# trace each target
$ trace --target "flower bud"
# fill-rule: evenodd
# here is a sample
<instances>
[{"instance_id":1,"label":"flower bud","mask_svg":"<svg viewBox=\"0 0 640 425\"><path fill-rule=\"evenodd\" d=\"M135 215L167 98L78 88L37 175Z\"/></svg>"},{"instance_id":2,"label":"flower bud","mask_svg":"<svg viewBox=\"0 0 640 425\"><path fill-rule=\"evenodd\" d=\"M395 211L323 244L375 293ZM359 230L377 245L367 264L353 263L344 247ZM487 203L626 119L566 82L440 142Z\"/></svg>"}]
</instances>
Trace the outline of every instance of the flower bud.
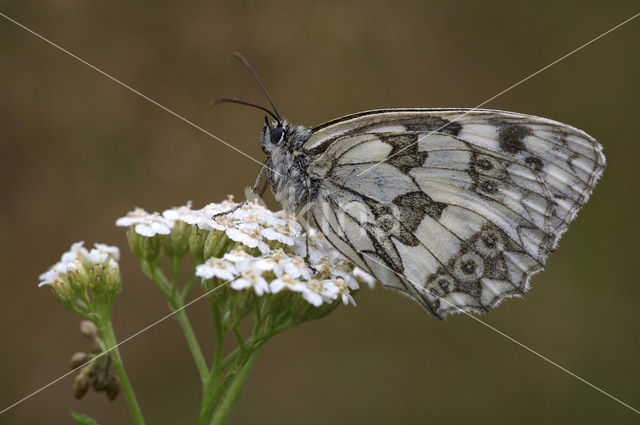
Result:
<instances>
[{"instance_id":1,"label":"flower bud","mask_svg":"<svg viewBox=\"0 0 640 425\"><path fill-rule=\"evenodd\" d=\"M205 241L203 249L204 258L221 257L222 250L225 246L230 240L227 236L225 232L221 231L214 230L210 231Z\"/></svg>"},{"instance_id":2,"label":"flower bud","mask_svg":"<svg viewBox=\"0 0 640 425\"><path fill-rule=\"evenodd\" d=\"M152 263L158 260L162 251L162 235L157 235L150 237L144 236L136 232L133 227L128 229L127 235L129 244L132 251L138 259Z\"/></svg>"},{"instance_id":3,"label":"flower bud","mask_svg":"<svg viewBox=\"0 0 640 425\"><path fill-rule=\"evenodd\" d=\"M95 376L92 382L92 386L95 391L98 392L104 391L106 389L108 377L106 373L100 373L96 376Z\"/></svg>"},{"instance_id":4,"label":"flower bud","mask_svg":"<svg viewBox=\"0 0 640 425\"><path fill-rule=\"evenodd\" d=\"M74 383L73 389L74 391L74 395L76 399L80 399L88 392L90 385L90 380L88 374L83 371L76 376Z\"/></svg>"},{"instance_id":5,"label":"flower bud","mask_svg":"<svg viewBox=\"0 0 640 425\"><path fill-rule=\"evenodd\" d=\"M190 232L189 241L189 246L190 252L196 264L200 264L204 263L204 245L209 233L209 230L204 230L194 226Z\"/></svg>"},{"instance_id":6,"label":"flower bud","mask_svg":"<svg viewBox=\"0 0 640 425\"><path fill-rule=\"evenodd\" d=\"M91 321L87 320L83 320L80 324L80 332L86 337L92 339L96 338L98 335L98 329L96 325Z\"/></svg>"},{"instance_id":7,"label":"flower bud","mask_svg":"<svg viewBox=\"0 0 640 425\"><path fill-rule=\"evenodd\" d=\"M71 356L70 361L70 365L71 369L75 369L83 365L89 360L89 356L86 353L82 352L76 352Z\"/></svg>"},{"instance_id":8,"label":"flower bud","mask_svg":"<svg viewBox=\"0 0 640 425\"><path fill-rule=\"evenodd\" d=\"M119 382L117 378L115 376L111 375L107 381L105 389L106 394L109 400L112 401L116 398L119 392L120 388Z\"/></svg>"},{"instance_id":9,"label":"flower bud","mask_svg":"<svg viewBox=\"0 0 640 425\"><path fill-rule=\"evenodd\" d=\"M104 268L103 270L105 279L104 281L105 287L108 291L113 293L115 295L119 294L122 284L122 280L118 263L114 260L110 260L110 261L104 264Z\"/></svg>"},{"instance_id":10,"label":"flower bud","mask_svg":"<svg viewBox=\"0 0 640 425\"><path fill-rule=\"evenodd\" d=\"M187 252L189 250L190 236L193 226L189 225L182 221L177 221L172 229L171 234L167 237L163 239L165 251L169 257L183 257Z\"/></svg>"}]
</instances>

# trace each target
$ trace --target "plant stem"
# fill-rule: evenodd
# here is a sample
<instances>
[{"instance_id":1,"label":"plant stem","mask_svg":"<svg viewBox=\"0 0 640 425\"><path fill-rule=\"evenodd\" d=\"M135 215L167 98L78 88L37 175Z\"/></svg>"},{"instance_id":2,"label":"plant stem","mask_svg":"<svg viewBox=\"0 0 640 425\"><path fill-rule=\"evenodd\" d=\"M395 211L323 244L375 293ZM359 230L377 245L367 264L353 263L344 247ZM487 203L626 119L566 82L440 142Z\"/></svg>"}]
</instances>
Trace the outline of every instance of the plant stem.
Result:
<instances>
[{"instance_id":1,"label":"plant stem","mask_svg":"<svg viewBox=\"0 0 640 425\"><path fill-rule=\"evenodd\" d=\"M222 397L231 383L244 366L248 358L241 356L236 360L228 371L220 380L216 380L212 374L210 374L204 389L199 420L197 425L209 425Z\"/></svg>"},{"instance_id":2,"label":"plant stem","mask_svg":"<svg viewBox=\"0 0 640 425\"><path fill-rule=\"evenodd\" d=\"M172 301L171 308L176 312L175 315L182 329L195 362L203 385L204 385L208 375L210 374L205 360L196 336L186 313L182 307L182 303L176 303L176 306Z\"/></svg>"},{"instance_id":3,"label":"plant stem","mask_svg":"<svg viewBox=\"0 0 640 425\"><path fill-rule=\"evenodd\" d=\"M219 307L214 299L210 298L214 322L214 326L216 339L216 343L212 368L211 375L212 373L212 379L217 380L224 369L224 346L226 335L226 330L223 326Z\"/></svg>"},{"instance_id":4,"label":"plant stem","mask_svg":"<svg viewBox=\"0 0 640 425\"><path fill-rule=\"evenodd\" d=\"M237 401L243 390L250 371L258 356L260 349L258 348L253 353L231 384L219 405L212 421L212 425L222 425L226 422L233 406Z\"/></svg>"},{"instance_id":5,"label":"plant stem","mask_svg":"<svg viewBox=\"0 0 640 425\"><path fill-rule=\"evenodd\" d=\"M112 365L120 381L123 393L128 405L135 424L140 425L144 425L145 423L143 416L137 401L131 384L125 371L117 344L115 335L110 318L110 314L106 314L98 324L101 334L107 350L111 349L110 353Z\"/></svg>"},{"instance_id":6,"label":"plant stem","mask_svg":"<svg viewBox=\"0 0 640 425\"><path fill-rule=\"evenodd\" d=\"M196 336L184 308L184 297L186 293L182 294L177 290L181 260L180 258L171 258L171 281L169 281L159 267L153 266L151 270L154 282L169 301L169 305L176 317L182 329L195 362L203 385L209 373L208 368Z\"/></svg>"},{"instance_id":7,"label":"plant stem","mask_svg":"<svg viewBox=\"0 0 640 425\"><path fill-rule=\"evenodd\" d=\"M192 271L190 276L187 282L180 293L180 296L184 299L196 281L197 277L195 274L195 267Z\"/></svg>"}]
</instances>

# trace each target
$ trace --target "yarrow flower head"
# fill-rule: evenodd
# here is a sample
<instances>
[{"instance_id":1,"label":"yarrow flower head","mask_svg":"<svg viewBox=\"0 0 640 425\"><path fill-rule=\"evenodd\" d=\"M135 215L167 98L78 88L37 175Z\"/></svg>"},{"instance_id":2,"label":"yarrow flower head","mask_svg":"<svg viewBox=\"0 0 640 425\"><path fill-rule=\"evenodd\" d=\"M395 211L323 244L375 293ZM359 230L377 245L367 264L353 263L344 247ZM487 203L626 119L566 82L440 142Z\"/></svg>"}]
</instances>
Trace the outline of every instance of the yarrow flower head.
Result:
<instances>
[{"instance_id":1,"label":"yarrow flower head","mask_svg":"<svg viewBox=\"0 0 640 425\"><path fill-rule=\"evenodd\" d=\"M229 199L221 203L211 203L200 209L192 209L191 204L166 210L162 213L148 213L138 208L116 221L117 226L129 226L129 238L133 248L144 257L144 249L155 249L162 244L152 244L147 239L162 238L175 238L177 234L188 233L189 248L197 264L195 274L202 279L205 290L213 290L219 286L227 286L223 291L229 297L234 291L240 296L287 298L292 306L296 305L299 310L324 306L330 311L340 303L356 305L351 293L359 288L358 280L371 284L373 278L357 268L331 246L321 233L310 229L307 236L295 218L284 211L273 212L257 202L250 201L240 206Z\"/></svg>"},{"instance_id":2,"label":"yarrow flower head","mask_svg":"<svg viewBox=\"0 0 640 425\"><path fill-rule=\"evenodd\" d=\"M39 276L39 287L49 286L57 300L62 303L65 307L86 309L91 304L96 301L110 303L119 292L121 287L121 281L118 261L120 257L120 253L117 247L96 243L93 249L89 250L84 247L84 243L80 241L73 244L70 249L62 255L59 262L51 266L49 270ZM94 299L88 299L90 295Z\"/></svg>"}]
</instances>

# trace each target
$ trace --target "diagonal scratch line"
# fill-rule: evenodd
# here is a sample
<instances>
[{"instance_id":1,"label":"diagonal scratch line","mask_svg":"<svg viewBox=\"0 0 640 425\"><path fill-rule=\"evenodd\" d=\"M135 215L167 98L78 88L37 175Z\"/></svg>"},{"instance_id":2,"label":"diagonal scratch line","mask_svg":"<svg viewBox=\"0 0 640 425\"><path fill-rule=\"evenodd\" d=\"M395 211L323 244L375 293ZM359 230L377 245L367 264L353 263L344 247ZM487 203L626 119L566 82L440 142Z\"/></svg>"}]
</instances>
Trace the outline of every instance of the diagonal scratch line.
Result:
<instances>
[{"instance_id":1,"label":"diagonal scratch line","mask_svg":"<svg viewBox=\"0 0 640 425\"><path fill-rule=\"evenodd\" d=\"M384 160L377 163L366 169L356 176L359 177L381 164L396 156L402 152L417 144L431 135L439 131L462 118L468 114L480 108L500 96L504 94L544 71L591 44L612 32L636 18L640 16L640 12L636 14L596 37L573 50L542 68L514 84L488 99L461 115L438 128L419 138L414 142L406 146Z\"/></svg>"},{"instance_id":2,"label":"diagonal scratch line","mask_svg":"<svg viewBox=\"0 0 640 425\"><path fill-rule=\"evenodd\" d=\"M531 348L473 315L463 309L434 293L431 293L443 301L456 309L461 313L466 315L477 322L483 325L538 357L568 374L620 404L626 407L639 415L640 411L629 405L581 377L543 355L537 352ZM411 284L418 290L419 286L403 275L393 270L366 253L362 253L376 263L408 281Z\"/></svg>"},{"instance_id":3,"label":"diagonal scratch line","mask_svg":"<svg viewBox=\"0 0 640 425\"><path fill-rule=\"evenodd\" d=\"M255 162L263 166L262 162L245 153L224 140L199 126L147 96L93 65L53 42L31 29L4 14L0 11L1 16L44 41L57 49L79 61L90 68L146 100L200 131ZM276 174L281 175L274 170L269 169Z\"/></svg>"},{"instance_id":4,"label":"diagonal scratch line","mask_svg":"<svg viewBox=\"0 0 640 425\"><path fill-rule=\"evenodd\" d=\"M114 346L98 354L91 359L81 365L43 386L37 390L17 401L0 411L0 416L4 413L32 397L82 368L94 360L103 356L123 344L145 332L158 324L171 317L182 310L206 296L211 294L220 288L226 285L236 278L224 282L217 286L194 299L178 309L164 316L147 326L131 335L118 343Z\"/></svg>"}]
</instances>

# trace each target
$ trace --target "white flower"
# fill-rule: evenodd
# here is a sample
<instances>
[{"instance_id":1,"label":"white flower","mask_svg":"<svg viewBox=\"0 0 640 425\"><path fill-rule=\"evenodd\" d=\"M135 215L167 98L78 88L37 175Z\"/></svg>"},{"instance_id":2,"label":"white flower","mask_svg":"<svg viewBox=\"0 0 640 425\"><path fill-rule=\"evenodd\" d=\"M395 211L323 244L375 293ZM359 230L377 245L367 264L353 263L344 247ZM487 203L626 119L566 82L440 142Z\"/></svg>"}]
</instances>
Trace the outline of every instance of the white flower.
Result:
<instances>
[{"instance_id":1,"label":"white flower","mask_svg":"<svg viewBox=\"0 0 640 425\"><path fill-rule=\"evenodd\" d=\"M288 223L275 213L266 208L262 205L255 202L249 201L233 213L232 217L237 220L244 222L252 222L261 224L265 226L272 226L277 224L282 225Z\"/></svg>"},{"instance_id":2,"label":"white flower","mask_svg":"<svg viewBox=\"0 0 640 425\"><path fill-rule=\"evenodd\" d=\"M211 217L219 211L214 211L208 210L206 207L200 210L195 210L181 216L181 220L189 224L194 225L203 230L224 230L232 224L230 220L225 216L221 216L214 219Z\"/></svg>"},{"instance_id":3,"label":"white flower","mask_svg":"<svg viewBox=\"0 0 640 425\"><path fill-rule=\"evenodd\" d=\"M155 215L150 216L147 221L136 225L135 228L136 233L148 237L152 237L157 234L166 235L170 234L173 223L162 219L159 215Z\"/></svg>"},{"instance_id":4,"label":"white flower","mask_svg":"<svg viewBox=\"0 0 640 425\"><path fill-rule=\"evenodd\" d=\"M269 240L274 240L280 242L289 246L293 246L295 243L291 235L290 229L288 227L276 224L272 227L268 227L261 230L261 235L265 238Z\"/></svg>"},{"instance_id":5,"label":"white flower","mask_svg":"<svg viewBox=\"0 0 640 425\"><path fill-rule=\"evenodd\" d=\"M285 275L270 282L269 286L272 293L277 293L283 290L283 289L287 289L296 292L303 292L305 288L305 285L296 279L286 273Z\"/></svg>"},{"instance_id":6,"label":"white flower","mask_svg":"<svg viewBox=\"0 0 640 425\"><path fill-rule=\"evenodd\" d=\"M48 285L52 284L62 275L69 273L69 272L77 270L78 265L76 262L77 260L73 262L63 263L58 263L51 267L48 271L44 273L39 276L39 280L42 281L38 284L38 288L44 285Z\"/></svg>"},{"instance_id":7,"label":"white flower","mask_svg":"<svg viewBox=\"0 0 640 425\"><path fill-rule=\"evenodd\" d=\"M332 300L334 300L340 297L342 302L346 305L350 303L355 306L356 306L355 300L353 298L350 294L350 289L344 279L340 278L333 280L329 280L323 281L323 291L322 295Z\"/></svg>"},{"instance_id":8,"label":"white flower","mask_svg":"<svg viewBox=\"0 0 640 425\"><path fill-rule=\"evenodd\" d=\"M303 257L299 256L294 256L296 257L290 258L284 262L284 271L288 274L295 278L302 277L306 280L311 279L311 270L307 266L305 261Z\"/></svg>"},{"instance_id":9,"label":"white flower","mask_svg":"<svg viewBox=\"0 0 640 425\"><path fill-rule=\"evenodd\" d=\"M170 233L175 222L156 213L150 214L144 210L137 207L134 211L128 213L127 216L119 218L116 222L116 226L127 227L135 225L135 232L146 237L152 237L158 234L166 235Z\"/></svg>"},{"instance_id":10,"label":"white flower","mask_svg":"<svg viewBox=\"0 0 640 425\"><path fill-rule=\"evenodd\" d=\"M243 223L234 228L229 228L225 231L227 235L232 241L239 242L251 248L258 248L262 254L267 254L270 250L267 244L262 241L262 236L260 232L260 226L254 223Z\"/></svg>"},{"instance_id":11,"label":"white flower","mask_svg":"<svg viewBox=\"0 0 640 425\"><path fill-rule=\"evenodd\" d=\"M350 291L351 290L359 290L359 284L353 275L347 272L338 270L332 270L331 274L331 278L335 280L342 279Z\"/></svg>"},{"instance_id":12,"label":"white flower","mask_svg":"<svg viewBox=\"0 0 640 425\"><path fill-rule=\"evenodd\" d=\"M102 251L96 249L92 249L85 258L87 259L89 263L98 264L99 264L106 262L108 258L109 260L109 255L106 253Z\"/></svg>"},{"instance_id":13,"label":"white flower","mask_svg":"<svg viewBox=\"0 0 640 425\"><path fill-rule=\"evenodd\" d=\"M324 290L322 282L315 280L313 280L306 283L302 292L303 298L314 306L318 307L322 304L324 300L322 294L323 290Z\"/></svg>"},{"instance_id":14,"label":"white flower","mask_svg":"<svg viewBox=\"0 0 640 425\"><path fill-rule=\"evenodd\" d=\"M237 248L225 254L223 258L234 263L239 264L251 262L255 258L249 254L241 248Z\"/></svg>"},{"instance_id":15,"label":"white flower","mask_svg":"<svg viewBox=\"0 0 640 425\"><path fill-rule=\"evenodd\" d=\"M87 249L83 247L84 241L78 241L80 242L73 243L69 251L62 254L61 258L60 263L70 263L75 261L87 255L88 253Z\"/></svg>"},{"instance_id":16,"label":"white flower","mask_svg":"<svg viewBox=\"0 0 640 425\"><path fill-rule=\"evenodd\" d=\"M255 264L255 267L262 271L272 271L278 276L282 276L285 264L289 260L289 256L282 249L278 249L273 251L267 256L263 256L258 259Z\"/></svg>"},{"instance_id":17,"label":"white flower","mask_svg":"<svg viewBox=\"0 0 640 425\"><path fill-rule=\"evenodd\" d=\"M295 215L289 213L284 210L281 210L274 213L275 217L282 222L287 224L290 228L292 233L299 236L302 232L302 226L296 219Z\"/></svg>"},{"instance_id":18,"label":"white flower","mask_svg":"<svg viewBox=\"0 0 640 425\"><path fill-rule=\"evenodd\" d=\"M238 272L234 264L226 260L214 257L209 259L203 264L196 266L196 275L205 279L210 279L214 277L227 281L233 279Z\"/></svg>"},{"instance_id":19,"label":"white flower","mask_svg":"<svg viewBox=\"0 0 640 425\"><path fill-rule=\"evenodd\" d=\"M242 272L241 277L232 282L230 286L236 290L241 290L253 287L256 295L261 296L265 293L269 292L269 286L267 282L261 275L259 272L253 269L249 269Z\"/></svg>"},{"instance_id":20,"label":"white flower","mask_svg":"<svg viewBox=\"0 0 640 425\"><path fill-rule=\"evenodd\" d=\"M119 248L115 246L111 246L104 244L99 243L95 243L94 245L96 250L103 252L107 254L112 258L117 261L119 261L120 257L120 253Z\"/></svg>"},{"instance_id":21,"label":"white flower","mask_svg":"<svg viewBox=\"0 0 640 425\"><path fill-rule=\"evenodd\" d=\"M112 260L109 262L110 266L115 267L110 263L114 263L117 265L120 255L118 247L113 246L109 246L105 244L94 244L95 248L90 251L83 256L89 263L96 264L100 264L105 263L108 259Z\"/></svg>"},{"instance_id":22,"label":"white flower","mask_svg":"<svg viewBox=\"0 0 640 425\"><path fill-rule=\"evenodd\" d=\"M192 214L191 205L191 201L188 201L186 205L178 207L174 207L170 209L163 211L162 216L168 220L173 221L183 220L183 217Z\"/></svg>"},{"instance_id":23,"label":"white flower","mask_svg":"<svg viewBox=\"0 0 640 425\"><path fill-rule=\"evenodd\" d=\"M80 265L81 268L80 260L84 259L89 253L86 248L83 247L84 241L80 241L72 244L70 250L62 254L61 259L59 262L50 267L50 269L39 276L40 283L37 285L40 287L44 285L52 285L60 276L68 273L77 270Z\"/></svg>"},{"instance_id":24,"label":"white flower","mask_svg":"<svg viewBox=\"0 0 640 425\"><path fill-rule=\"evenodd\" d=\"M307 253L307 238L306 234L300 235L296 240L293 249L298 255L308 258L310 263L315 266L318 263L325 257L329 260L336 258L342 258L342 256L331 246L322 233L310 227L308 235L308 256Z\"/></svg>"}]
</instances>

